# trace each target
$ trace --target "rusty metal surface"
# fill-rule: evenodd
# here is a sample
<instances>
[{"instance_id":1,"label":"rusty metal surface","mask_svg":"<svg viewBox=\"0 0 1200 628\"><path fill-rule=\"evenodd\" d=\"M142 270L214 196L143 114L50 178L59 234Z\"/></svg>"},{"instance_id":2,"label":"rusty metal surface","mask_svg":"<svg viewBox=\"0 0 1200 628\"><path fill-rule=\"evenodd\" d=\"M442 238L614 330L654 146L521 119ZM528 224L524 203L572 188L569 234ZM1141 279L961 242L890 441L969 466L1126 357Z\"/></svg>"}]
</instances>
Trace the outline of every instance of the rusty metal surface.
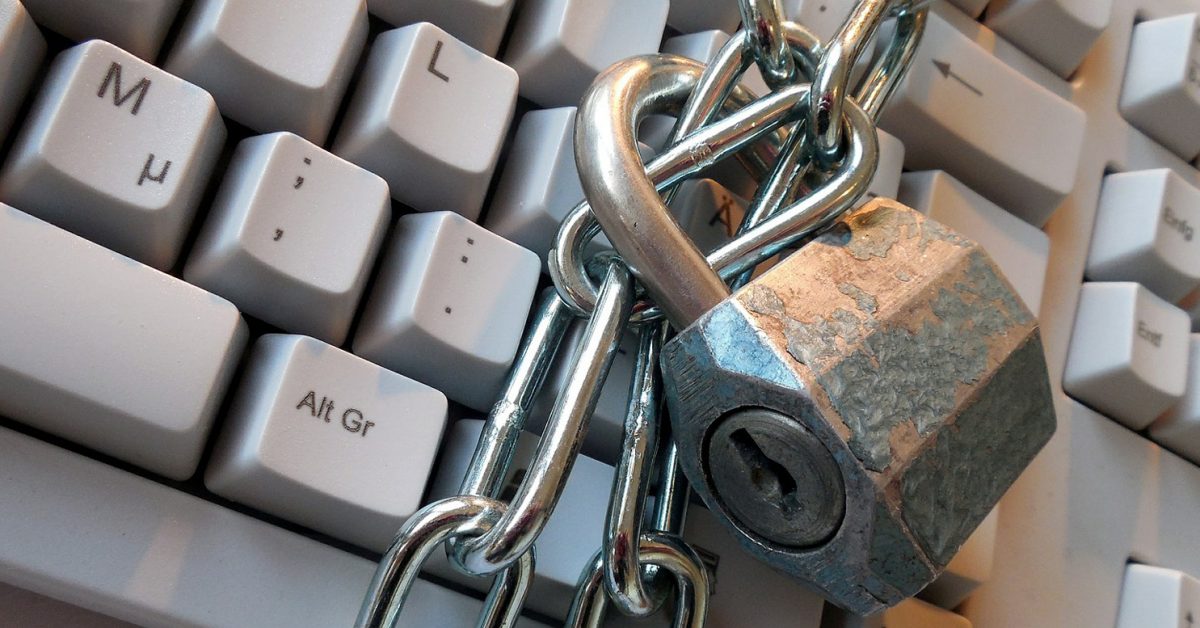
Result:
<instances>
[{"instance_id":1,"label":"rusty metal surface","mask_svg":"<svg viewBox=\"0 0 1200 628\"><path fill-rule=\"evenodd\" d=\"M845 513L839 530L822 546L799 549L775 545L732 516L744 545L777 567L801 577L838 604L861 614L876 611L916 592L931 581L1052 434L1055 422L1037 323L980 246L897 202L879 198L846 217L839 225L790 256L679 334L664 350L663 362L672 420L691 480L710 507L731 515L710 479L703 447L714 423L737 408L760 407L779 411L798 420L824 444L839 465L845 487Z\"/></svg>"}]
</instances>

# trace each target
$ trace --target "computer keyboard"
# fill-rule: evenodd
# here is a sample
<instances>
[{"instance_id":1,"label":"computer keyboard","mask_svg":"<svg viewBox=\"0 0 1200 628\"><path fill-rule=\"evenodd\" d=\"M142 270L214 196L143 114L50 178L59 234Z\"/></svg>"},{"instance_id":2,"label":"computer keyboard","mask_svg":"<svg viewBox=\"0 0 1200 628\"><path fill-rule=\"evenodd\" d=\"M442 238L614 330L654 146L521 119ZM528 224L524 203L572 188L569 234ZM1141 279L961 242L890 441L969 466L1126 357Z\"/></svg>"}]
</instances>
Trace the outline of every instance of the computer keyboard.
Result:
<instances>
[{"instance_id":1,"label":"computer keyboard","mask_svg":"<svg viewBox=\"0 0 1200 628\"><path fill-rule=\"evenodd\" d=\"M738 25L734 0L0 0L0 357L0 626L338 626L352 623L389 535L421 504L453 492L528 317L558 220L582 196L572 156L574 105L595 74L620 57L663 49L705 61ZM1200 221L1200 0L938 0L912 69L881 121L881 163L870 194L894 197L983 243L1041 322L1059 419L1058 433L931 587L879 618L851 618L744 553L703 508L693 503L685 532L715 575L708 625L852 628L1105 626L1189 628L1200 619L1200 403L1200 255L1192 236ZM560 624L577 576L599 546L634 356L619 354L559 508L542 537L525 627ZM726 237L755 188L743 172L724 166L682 188L672 207L694 239L709 247ZM489 582L465 577L435 557L407 601L403 626L471 626ZM824 38L833 34L853 0L782 0L786 13ZM670 123L650 118L642 127L645 155L660 147ZM558 368L529 421L538 430L563 376ZM530 444L519 445L509 488L526 472ZM668 625L666 616L642 622L610 617L617 626Z\"/></svg>"}]
</instances>

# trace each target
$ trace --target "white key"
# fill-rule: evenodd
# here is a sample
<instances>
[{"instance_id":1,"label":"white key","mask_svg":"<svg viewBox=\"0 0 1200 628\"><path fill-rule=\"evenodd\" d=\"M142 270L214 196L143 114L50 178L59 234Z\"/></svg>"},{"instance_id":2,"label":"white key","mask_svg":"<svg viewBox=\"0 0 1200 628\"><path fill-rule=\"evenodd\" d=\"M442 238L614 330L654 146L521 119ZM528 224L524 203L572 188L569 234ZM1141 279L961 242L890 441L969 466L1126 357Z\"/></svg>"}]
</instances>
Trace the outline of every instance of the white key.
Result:
<instances>
[{"instance_id":1,"label":"white key","mask_svg":"<svg viewBox=\"0 0 1200 628\"><path fill-rule=\"evenodd\" d=\"M944 168L974 190L1040 228L1074 185L1086 120L1082 110L1009 67L959 31L938 14L931 11L923 39L908 74L885 111L881 126L904 142L906 166L913 170Z\"/></svg>"},{"instance_id":2,"label":"white key","mask_svg":"<svg viewBox=\"0 0 1200 628\"><path fill-rule=\"evenodd\" d=\"M995 506L963 544L942 573L918 594L921 599L945 609L955 609L973 592L988 580L991 576L1000 506Z\"/></svg>"},{"instance_id":3,"label":"white key","mask_svg":"<svg viewBox=\"0 0 1200 628\"><path fill-rule=\"evenodd\" d=\"M729 240L740 224L745 213L746 202L712 179L695 179L683 182L671 206L676 219L702 252L710 252Z\"/></svg>"},{"instance_id":4,"label":"white key","mask_svg":"<svg viewBox=\"0 0 1200 628\"><path fill-rule=\"evenodd\" d=\"M0 580L140 625L153 626L275 626L323 628L353 624L377 563L236 511L36 439L0 427L0 503L21 505L0 509ZM403 628L473 625L482 602L421 579L416 581L397 625ZM523 620L517 625L529 628L542 625Z\"/></svg>"},{"instance_id":5,"label":"white key","mask_svg":"<svg viewBox=\"0 0 1200 628\"><path fill-rule=\"evenodd\" d=\"M575 106L528 111L522 118L514 140L505 157L505 166L483 223L488 230L535 252L544 261L553 246L562 220L585 198L574 158L574 138ZM601 232L589 244L587 256L612 246ZM639 140L638 147L643 161L649 160L655 153Z\"/></svg>"},{"instance_id":6,"label":"white key","mask_svg":"<svg viewBox=\"0 0 1200 628\"><path fill-rule=\"evenodd\" d=\"M519 343L540 274L538 256L449 211L402 216L397 222L353 342L354 353L441 390L452 399L478 410L487 410L493 403Z\"/></svg>"},{"instance_id":7,"label":"white key","mask_svg":"<svg viewBox=\"0 0 1200 628\"><path fill-rule=\"evenodd\" d=\"M1195 123L1200 113L1200 13L1189 13L1139 23L1134 28L1120 102L1120 110L1125 119L1147 135L1186 160L1190 160L1200 154L1200 125Z\"/></svg>"},{"instance_id":8,"label":"white key","mask_svg":"<svg viewBox=\"0 0 1200 628\"><path fill-rule=\"evenodd\" d=\"M1150 426L1150 436L1153 440L1195 463L1200 464L1200 334L1192 333L1189 339L1188 364L1186 392L1180 401Z\"/></svg>"},{"instance_id":9,"label":"white key","mask_svg":"<svg viewBox=\"0 0 1200 628\"><path fill-rule=\"evenodd\" d=\"M1088 282L1082 286L1069 352L1063 378L1063 388L1071 396L1135 430L1143 429L1184 394L1187 372L1189 320L1186 313L1150 292L1139 284L1128 282Z\"/></svg>"},{"instance_id":10,"label":"white key","mask_svg":"<svg viewBox=\"0 0 1200 628\"><path fill-rule=\"evenodd\" d=\"M388 182L393 198L420 211L453 210L471 219L477 218L515 107L518 76L511 68L474 50L430 24L423 23L383 33L376 38L369 59L334 146L335 153L382 176Z\"/></svg>"},{"instance_id":11,"label":"white key","mask_svg":"<svg viewBox=\"0 0 1200 628\"><path fill-rule=\"evenodd\" d=\"M95 40L74 47L59 55L0 175L0 200L161 270L172 266L226 134L213 99L206 92L155 67L106 42Z\"/></svg>"},{"instance_id":12,"label":"white key","mask_svg":"<svg viewBox=\"0 0 1200 628\"><path fill-rule=\"evenodd\" d=\"M1109 23L1113 0L994 0L990 5L985 23L996 32L1025 51L1053 71L1065 78L1070 76L1093 46L1094 42Z\"/></svg>"},{"instance_id":13,"label":"white key","mask_svg":"<svg viewBox=\"0 0 1200 628\"><path fill-rule=\"evenodd\" d=\"M503 59L520 74L520 94L544 107L576 106L585 90L599 73L617 61L631 56L657 52L666 22L669 0L526 0L515 18L516 22Z\"/></svg>"},{"instance_id":14,"label":"white key","mask_svg":"<svg viewBox=\"0 0 1200 628\"><path fill-rule=\"evenodd\" d=\"M574 159L573 145L575 113L574 107L528 111L522 118L512 145L506 156L505 165L484 222L487 229L538 254L544 261L553 245L561 221L584 197Z\"/></svg>"},{"instance_id":15,"label":"white key","mask_svg":"<svg viewBox=\"0 0 1200 628\"><path fill-rule=\"evenodd\" d=\"M638 339L634 332L624 334L601 391L580 451L590 457L610 465L616 464L620 454L631 383L635 367ZM570 374L567 369L567 362L579 345L584 329L584 322L578 321L568 330L526 422L526 429L536 434L541 433L551 412L556 399L566 384Z\"/></svg>"},{"instance_id":16,"label":"white key","mask_svg":"<svg viewBox=\"0 0 1200 628\"><path fill-rule=\"evenodd\" d=\"M420 22L432 22L459 40L475 49L494 57L498 49L513 7L513 0L367 0L367 6L371 13L394 25L403 26Z\"/></svg>"},{"instance_id":17,"label":"white key","mask_svg":"<svg viewBox=\"0 0 1200 628\"><path fill-rule=\"evenodd\" d=\"M324 343L305 336L266 334L256 342L205 475L205 485L215 493L380 553L385 550L402 523L418 509L446 422L448 403L443 393Z\"/></svg>"},{"instance_id":18,"label":"white key","mask_svg":"<svg viewBox=\"0 0 1200 628\"><path fill-rule=\"evenodd\" d=\"M878 166L866 193L867 199L879 197L896 199L899 193L904 162L905 150L904 144L899 139L883 130L878 130L879 156Z\"/></svg>"},{"instance_id":19,"label":"white key","mask_svg":"<svg viewBox=\"0 0 1200 628\"><path fill-rule=\"evenodd\" d=\"M98 246L12 208L0 205L0 276L6 277L6 304L0 311L0 398L0 413L177 480L187 478L195 470L208 430L248 335L237 309L223 299Z\"/></svg>"},{"instance_id":20,"label":"white key","mask_svg":"<svg viewBox=\"0 0 1200 628\"><path fill-rule=\"evenodd\" d=\"M259 132L292 131L318 144L324 143L367 36L367 14L361 0L290 0L286 8L259 0L199 0L193 7L165 67L169 71L210 91L218 102L222 113Z\"/></svg>"},{"instance_id":21,"label":"white key","mask_svg":"<svg viewBox=\"0 0 1200 628\"><path fill-rule=\"evenodd\" d=\"M239 144L213 206L189 258L184 274L188 281L232 300L242 311L291 332L307 334L339 346L345 339L391 214L387 184L377 176L327 152L294 134L281 132L247 139Z\"/></svg>"},{"instance_id":22,"label":"white key","mask_svg":"<svg viewBox=\"0 0 1200 628\"><path fill-rule=\"evenodd\" d=\"M536 550L537 567L525 607L558 619L565 618L576 583L582 570L600 547L613 476L613 467L578 455L548 525L537 539ZM429 493L430 501L458 494L459 485L473 453L483 424L481 420L465 419L456 422L450 427ZM501 499L510 500L520 480L524 477L537 446L537 437L525 431L518 441ZM468 577L450 567L443 552L437 551L425 565L428 572L483 592L490 587L490 579Z\"/></svg>"},{"instance_id":23,"label":"white key","mask_svg":"<svg viewBox=\"0 0 1200 628\"><path fill-rule=\"evenodd\" d=\"M46 43L37 26L18 0L0 0L0 89L4 90L5 97L0 100L0 143L6 139L15 117L41 67L41 63L46 51Z\"/></svg>"},{"instance_id":24,"label":"white key","mask_svg":"<svg viewBox=\"0 0 1200 628\"><path fill-rule=\"evenodd\" d=\"M1196 228L1200 226L1200 190L1169 169L1160 169L1112 174L1104 177L1086 270L1088 279L1099 281L1137 281L1168 301L1177 302L1200 284L1200 241L1194 241Z\"/></svg>"},{"instance_id":25,"label":"white key","mask_svg":"<svg viewBox=\"0 0 1200 628\"><path fill-rule=\"evenodd\" d=\"M671 0L666 20L668 25L683 33L697 33L702 31L717 30L729 33L736 31L740 25L741 17L736 3L714 2L710 0Z\"/></svg>"},{"instance_id":26,"label":"white key","mask_svg":"<svg viewBox=\"0 0 1200 628\"><path fill-rule=\"evenodd\" d=\"M1049 238L1044 232L1017 218L976 193L941 170L904 174L901 179L899 201L923 213L983 245L989 255L997 264L1027 306L1035 313L1039 311L1049 255Z\"/></svg>"},{"instance_id":27,"label":"white key","mask_svg":"<svg viewBox=\"0 0 1200 628\"><path fill-rule=\"evenodd\" d=\"M1116 624L1117 628L1192 628L1200 618L1200 580L1179 570L1140 564L1131 564L1126 567Z\"/></svg>"},{"instance_id":28,"label":"white key","mask_svg":"<svg viewBox=\"0 0 1200 628\"><path fill-rule=\"evenodd\" d=\"M180 7L182 0L106 0L99 2L92 0L22 0L23 4L38 24L55 31L72 40L102 39L122 48L149 62L154 62L162 42Z\"/></svg>"}]
</instances>

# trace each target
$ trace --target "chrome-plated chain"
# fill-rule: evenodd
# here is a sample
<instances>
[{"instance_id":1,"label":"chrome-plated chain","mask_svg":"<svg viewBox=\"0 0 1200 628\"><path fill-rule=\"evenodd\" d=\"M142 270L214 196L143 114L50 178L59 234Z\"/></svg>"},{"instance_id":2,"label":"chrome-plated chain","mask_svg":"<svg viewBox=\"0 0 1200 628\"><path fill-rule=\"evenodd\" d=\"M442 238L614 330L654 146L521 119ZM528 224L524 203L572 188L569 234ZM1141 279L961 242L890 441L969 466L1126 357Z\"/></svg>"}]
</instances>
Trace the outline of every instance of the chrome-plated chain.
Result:
<instances>
[{"instance_id":1,"label":"chrome-plated chain","mask_svg":"<svg viewBox=\"0 0 1200 628\"><path fill-rule=\"evenodd\" d=\"M585 200L565 218L547 264L556 287L542 296L502 392L488 416L458 495L425 506L406 522L382 559L358 619L358 626L392 626L398 617L408 589L428 555L443 543L454 567L471 575L496 575L478 626L512 626L520 612L533 573L535 541L553 511L575 459L622 334L629 325L640 325L640 339L622 450L600 550L582 574L567 625L598 626L610 603L625 615L646 616L657 611L674 588L675 626L703 626L710 591L709 576L697 553L681 539L690 490L676 462L677 453L662 429L658 352L668 332L652 299L638 299L633 278L646 263L670 266L677 255L701 255L690 241L667 244L654 252L662 259L609 255L589 262L582 251L601 229ZM705 261L736 287L747 281L754 267L836 219L863 195L879 161L874 122L910 62L924 26L926 0L862 0L827 47L803 27L781 19L777 0L738 0L747 29L737 32L707 66L672 55L649 55L615 65L634 79L615 88L598 78L576 120L576 161L607 155L618 156L601 170L615 177L647 177L652 184L646 199L623 199L626 204L669 201L678 183L734 155L761 184L734 239L708 254ZM572 317L587 317L585 333L569 363L569 379L556 401L526 475L509 504L498 499L519 435ZM675 115L678 119L666 148L644 168L633 147L637 121L653 112ZM897 17L892 39L852 99L848 97L850 69L886 16ZM757 64L772 91L759 97L737 84L751 64ZM655 451L659 451L655 509L644 522ZM604 199L593 191L619 182L583 180L589 200ZM587 272L603 270L599 281Z\"/></svg>"}]
</instances>

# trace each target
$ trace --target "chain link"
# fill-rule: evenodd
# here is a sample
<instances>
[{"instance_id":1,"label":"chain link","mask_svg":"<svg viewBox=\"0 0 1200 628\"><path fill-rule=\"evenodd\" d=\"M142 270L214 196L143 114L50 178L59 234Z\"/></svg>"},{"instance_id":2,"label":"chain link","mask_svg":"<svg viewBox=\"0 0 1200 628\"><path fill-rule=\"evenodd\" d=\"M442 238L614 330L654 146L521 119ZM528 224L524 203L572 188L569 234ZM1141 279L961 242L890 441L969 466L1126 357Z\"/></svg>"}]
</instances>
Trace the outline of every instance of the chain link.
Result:
<instances>
[{"instance_id":1,"label":"chain link","mask_svg":"<svg viewBox=\"0 0 1200 628\"><path fill-rule=\"evenodd\" d=\"M511 626L519 614L532 577L535 541L552 513L574 461L624 329L641 324L635 373L602 546L582 574L567 626L599 626L610 603L626 614L646 617L664 604L673 578L675 626L701 627L706 616L711 579L699 556L681 538L690 491L677 463L678 453L663 428L658 353L668 331L658 307L636 293L632 276L639 270L612 254L593 261L604 273L600 283L591 277L583 250L600 229L587 200L573 209L564 221L547 263L556 288L544 291L500 397L489 414L458 496L428 504L405 523L380 563L358 619L358 626L392 626L423 561L443 543L453 566L472 575L496 575L478 626ZM666 149L643 168L631 161L606 170L619 178L648 179L653 203L669 202L678 183L734 155L761 184L734 239L704 256L688 241L656 250L668 265L679 249L693 251L735 287L744 283L755 266L832 222L863 195L879 163L874 122L911 61L924 26L927 0L862 0L827 47L803 27L781 20L777 0L738 0L746 29L735 34L707 66L665 54L624 61L597 80L616 72L643 82L624 85L619 98L610 99L609 120L620 120L616 128L580 115L576 131L576 161L598 154L585 138L606 137L620 145L606 153L634 157L633 131L641 117L659 112L678 116ZM583 337L569 363L570 377L557 399L534 458L510 504L497 499L526 418L573 315L589 319ZM848 98L850 70L888 15L897 17L892 38L852 98ZM772 91L759 97L737 83L751 64L757 64ZM646 506L656 449L658 454L656 508L647 516ZM616 189L617 181L583 181L593 202L600 196L591 188ZM629 65L641 63L645 73L629 73Z\"/></svg>"}]
</instances>

